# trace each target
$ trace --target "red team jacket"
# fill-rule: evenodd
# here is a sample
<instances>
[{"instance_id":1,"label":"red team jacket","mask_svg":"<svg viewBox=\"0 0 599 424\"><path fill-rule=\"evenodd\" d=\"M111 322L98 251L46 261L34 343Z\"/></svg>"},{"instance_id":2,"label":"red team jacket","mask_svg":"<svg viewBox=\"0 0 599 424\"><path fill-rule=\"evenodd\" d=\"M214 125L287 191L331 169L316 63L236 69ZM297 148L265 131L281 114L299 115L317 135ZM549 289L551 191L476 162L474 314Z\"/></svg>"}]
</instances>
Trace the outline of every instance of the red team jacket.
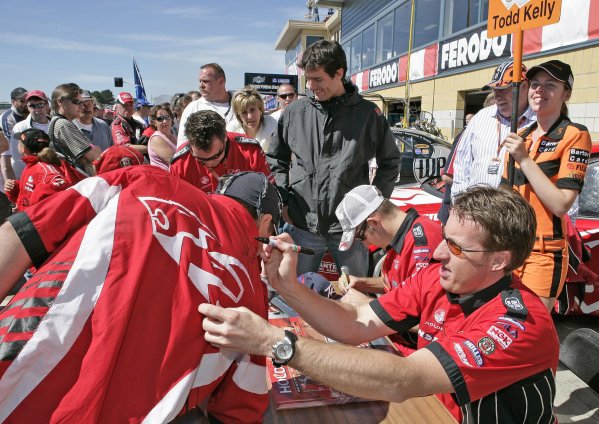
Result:
<instances>
[{"instance_id":1,"label":"red team jacket","mask_svg":"<svg viewBox=\"0 0 599 424\"><path fill-rule=\"evenodd\" d=\"M185 182L153 166L136 166L89 178L9 219L39 270L23 287L0 314L0 421L9 423L42 422L80 423L169 422L183 409L206 401L209 413L223 422L259 422L268 404L264 358L222 351L206 343L203 336L202 317L197 310L199 303L208 302L226 307L244 306L265 318L267 314L267 293L260 277L256 226L248 212L236 201L221 195L208 196Z\"/></svg>"},{"instance_id":2,"label":"red team jacket","mask_svg":"<svg viewBox=\"0 0 599 424\"><path fill-rule=\"evenodd\" d=\"M22 158L27 167L23 170L20 181L15 181L15 187L6 193L7 196L12 203L16 204L18 211L24 211L29 207L54 194L64 190L85 177L78 172L70 165L63 160L60 167L40 161L37 156L31 155L27 155Z\"/></svg>"},{"instance_id":3,"label":"red team jacket","mask_svg":"<svg viewBox=\"0 0 599 424\"><path fill-rule=\"evenodd\" d=\"M522 284L518 277L506 276L491 286L475 294L460 297L444 290L439 281L439 264L431 264L394 289L370 303L371 308L386 325L397 332L403 332L412 327L415 319L419 326L417 347L429 349L442 365L450 379L455 391L452 395L446 394L439 397L460 423L520 423L555 422L552 407L555 394L555 375L559 353L559 342L550 314L537 296Z\"/></svg>"},{"instance_id":4,"label":"red team jacket","mask_svg":"<svg viewBox=\"0 0 599 424\"><path fill-rule=\"evenodd\" d=\"M214 168L209 168L205 166L190 154L191 150L187 142L174 154L170 168L171 173L189 182L196 187L207 193L213 193L218 184L218 179L225 174L232 174L244 171L251 171L263 173L274 185L274 179L264 153L259 143L254 139L241 134L233 133L227 133L228 144L224 160Z\"/></svg>"},{"instance_id":5,"label":"red team jacket","mask_svg":"<svg viewBox=\"0 0 599 424\"><path fill-rule=\"evenodd\" d=\"M419 216L415 209L410 208L407 212L407 216L390 244L391 249L388 250L382 270L384 279L386 292L397 286L417 271L428 266L432 258L433 253L442 240L442 234L439 222L432 221L428 218Z\"/></svg>"}]
</instances>

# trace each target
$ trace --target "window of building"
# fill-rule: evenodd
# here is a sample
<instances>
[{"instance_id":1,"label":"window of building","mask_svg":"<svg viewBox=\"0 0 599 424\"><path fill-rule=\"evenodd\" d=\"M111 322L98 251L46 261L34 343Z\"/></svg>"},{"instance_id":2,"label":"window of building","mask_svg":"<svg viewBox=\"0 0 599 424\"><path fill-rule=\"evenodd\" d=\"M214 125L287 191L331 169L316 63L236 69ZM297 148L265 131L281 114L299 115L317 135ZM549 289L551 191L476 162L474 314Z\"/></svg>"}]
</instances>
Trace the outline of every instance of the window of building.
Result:
<instances>
[{"instance_id":1,"label":"window of building","mask_svg":"<svg viewBox=\"0 0 599 424\"><path fill-rule=\"evenodd\" d=\"M446 2L446 6L444 20L444 35L447 36L483 22L487 20L488 12L488 0L450 0Z\"/></svg>"},{"instance_id":2,"label":"window of building","mask_svg":"<svg viewBox=\"0 0 599 424\"><path fill-rule=\"evenodd\" d=\"M351 74L358 72L361 68L362 44L362 33L359 34L352 38L351 42L350 55L351 60L350 61L351 64L349 69Z\"/></svg>"},{"instance_id":3,"label":"window of building","mask_svg":"<svg viewBox=\"0 0 599 424\"><path fill-rule=\"evenodd\" d=\"M392 58L393 54L393 14L389 14L377 22L377 36L376 59L377 63L386 61Z\"/></svg>"},{"instance_id":4,"label":"window of building","mask_svg":"<svg viewBox=\"0 0 599 424\"><path fill-rule=\"evenodd\" d=\"M308 47L314 43L316 42L324 39L324 37L320 36L306 36L306 47Z\"/></svg>"},{"instance_id":5,"label":"window of building","mask_svg":"<svg viewBox=\"0 0 599 424\"><path fill-rule=\"evenodd\" d=\"M363 31L362 36L362 61L361 68L368 68L373 66L375 62L375 29L373 24L368 28Z\"/></svg>"},{"instance_id":6,"label":"window of building","mask_svg":"<svg viewBox=\"0 0 599 424\"><path fill-rule=\"evenodd\" d=\"M441 7L441 0L416 0L415 17L414 23L413 50L437 40L439 36L440 13Z\"/></svg>"},{"instance_id":7,"label":"window of building","mask_svg":"<svg viewBox=\"0 0 599 424\"><path fill-rule=\"evenodd\" d=\"M411 2L406 2L395 10L394 15L393 45L393 56L398 56L407 52L409 44L410 15L411 13Z\"/></svg>"},{"instance_id":8,"label":"window of building","mask_svg":"<svg viewBox=\"0 0 599 424\"><path fill-rule=\"evenodd\" d=\"M297 57L301 51L301 38L298 37L297 41L294 48L286 51L285 56L286 65L289 66L296 63L295 62Z\"/></svg>"}]
</instances>

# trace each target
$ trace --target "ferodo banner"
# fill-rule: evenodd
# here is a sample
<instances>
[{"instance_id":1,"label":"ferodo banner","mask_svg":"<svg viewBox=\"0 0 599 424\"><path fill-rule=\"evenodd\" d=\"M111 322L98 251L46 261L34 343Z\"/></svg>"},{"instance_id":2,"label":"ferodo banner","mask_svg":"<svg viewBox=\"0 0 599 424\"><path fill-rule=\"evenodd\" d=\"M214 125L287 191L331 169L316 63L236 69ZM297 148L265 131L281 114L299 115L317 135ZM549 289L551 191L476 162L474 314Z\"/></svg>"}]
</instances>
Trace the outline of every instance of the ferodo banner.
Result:
<instances>
[{"instance_id":1,"label":"ferodo banner","mask_svg":"<svg viewBox=\"0 0 599 424\"><path fill-rule=\"evenodd\" d=\"M369 79L368 83L369 89L371 89L394 84L397 84L399 80L399 60L395 59L397 60L390 61L373 68L369 69Z\"/></svg>"},{"instance_id":2,"label":"ferodo banner","mask_svg":"<svg viewBox=\"0 0 599 424\"><path fill-rule=\"evenodd\" d=\"M511 56L511 35L505 35L494 38L487 38L487 30L483 27L479 28L454 38L439 42L439 55L438 74L461 68L465 68L472 65L499 58Z\"/></svg>"},{"instance_id":3,"label":"ferodo banner","mask_svg":"<svg viewBox=\"0 0 599 424\"><path fill-rule=\"evenodd\" d=\"M514 33L517 29L526 30L559 22L561 14L561 8L562 0L489 0L488 26L487 28L489 36L493 37L510 33Z\"/></svg>"}]
</instances>

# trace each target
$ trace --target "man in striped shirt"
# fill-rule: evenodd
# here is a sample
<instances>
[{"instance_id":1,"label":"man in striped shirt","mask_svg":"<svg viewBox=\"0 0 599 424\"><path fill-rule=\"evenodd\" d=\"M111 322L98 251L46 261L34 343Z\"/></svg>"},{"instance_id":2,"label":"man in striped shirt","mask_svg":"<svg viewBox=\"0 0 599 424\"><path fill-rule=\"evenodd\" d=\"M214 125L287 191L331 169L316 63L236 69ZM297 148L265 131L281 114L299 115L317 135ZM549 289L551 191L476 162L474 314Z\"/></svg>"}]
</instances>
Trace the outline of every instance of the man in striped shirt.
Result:
<instances>
[{"instance_id":1,"label":"man in striped shirt","mask_svg":"<svg viewBox=\"0 0 599 424\"><path fill-rule=\"evenodd\" d=\"M499 186L503 172L503 160L506 149L501 147L501 143L511 131L512 99L511 85L513 81L514 70L513 60L501 64L497 67L490 82L483 89L491 88L495 94L496 104L483 109L474 116L460 138L460 142L455 151L453 183L451 190L452 199L458 194L464 191L471 186L479 184L485 184L495 187ZM528 84L525 75L527 68L522 64L522 82L520 88L518 104L518 129L527 127L536 121L536 116L529 107L527 98Z\"/></svg>"}]
</instances>

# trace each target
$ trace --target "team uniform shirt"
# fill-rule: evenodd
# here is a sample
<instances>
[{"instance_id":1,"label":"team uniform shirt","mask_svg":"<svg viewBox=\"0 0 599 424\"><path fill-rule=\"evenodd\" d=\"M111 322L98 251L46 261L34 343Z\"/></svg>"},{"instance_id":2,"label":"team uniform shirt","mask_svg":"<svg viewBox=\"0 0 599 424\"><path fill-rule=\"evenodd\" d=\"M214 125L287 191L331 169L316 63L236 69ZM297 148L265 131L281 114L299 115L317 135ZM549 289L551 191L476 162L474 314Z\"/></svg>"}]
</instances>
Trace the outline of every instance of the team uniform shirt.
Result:
<instances>
[{"instance_id":1,"label":"team uniform shirt","mask_svg":"<svg viewBox=\"0 0 599 424\"><path fill-rule=\"evenodd\" d=\"M568 270L568 252L566 236L567 234L565 218L556 216L541 201L517 163L515 164L514 185L535 210L537 225L536 241L530 256L518 271L524 283L540 296L547 297L557 297L563 288ZM532 133L536 127L536 123L523 133L525 144L530 156L544 173L557 188L581 191L582 189L591 150L591 139L586 127L573 123L565 116L561 116L554 125L533 144ZM507 184L507 169L504 173L504 180ZM504 162L510 160L507 155Z\"/></svg>"},{"instance_id":2,"label":"team uniform shirt","mask_svg":"<svg viewBox=\"0 0 599 424\"><path fill-rule=\"evenodd\" d=\"M7 192L7 196L16 206L19 211L23 211L44 199L56 193L66 189L75 183L83 179L83 175L78 173L67 163L63 161L61 166L57 166L40 161L37 156L31 155L21 157L26 166L22 174L20 181L16 181L13 189Z\"/></svg>"},{"instance_id":3,"label":"team uniform shirt","mask_svg":"<svg viewBox=\"0 0 599 424\"><path fill-rule=\"evenodd\" d=\"M117 116L111 125L112 138L115 145L134 144L139 144L139 139L145 129L139 122L134 119L127 119L121 116Z\"/></svg>"},{"instance_id":4,"label":"team uniform shirt","mask_svg":"<svg viewBox=\"0 0 599 424\"><path fill-rule=\"evenodd\" d=\"M407 215L388 248L382 270L383 279L386 293L397 287L415 273L429 265L434 251L442 240L442 233L439 223L418 215L415 209L411 208L407 211ZM399 334L394 334L389 337L403 356L407 356L415 351L417 342L414 331L406 331Z\"/></svg>"},{"instance_id":5,"label":"team uniform shirt","mask_svg":"<svg viewBox=\"0 0 599 424\"><path fill-rule=\"evenodd\" d=\"M224 159L215 168L208 168L192 156L190 147L187 143L174 154L170 168L170 173L187 181L196 187L207 193L213 193L218 184L218 179L226 174L233 174L244 171L251 171L263 173L274 185L274 180L262 149L257 141L241 134L233 133L227 133L227 144Z\"/></svg>"},{"instance_id":6,"label":"team uniform shirt","mask_svg":"<svg viewBox=\"0 0 599 424\"><path fill-rule=\"evenodd\" d=\"M185 108L181 116L178 126L177 148L179 148L187 142L187 138L185 135L185 125L190 115L196 112L204 110L210 110L219 114L225 121L227 125L234 120L235 116L231 109L231 102L232 96L229 92L229 101L225 103L207 101L204 97L193 101Z\"/></svg>"},{"instance_id":7,"label":"team uniform shirt","mask_svg":"<svg viewBox=\"0 0 599 424\"><path fill-rule=\"evenodd\" d=\"M386 325L395 331L402 332L414 325L414 321L419 323L418 348L425 348L433 353L450 378L455 393L438 396L460 423L557 423L552 410L555 388L555 375L559 353L559 341L550 315L538 297L521 283L517 277L506 276L489 287L474 294L460 297L444 290L439 281L439 264L431 264L406 281L399 287L371 302L371 308Z\"/></svg>"},{"instance_id":8,"label":"team uniform shirt","mask_svg":"<svg viewBox=\"0 0 599 424\"><path fill-rule=\"evenodd\" d=\"M565 116L561 116L555 124L549 129L547 133L539 137L536 143L532 144L532 132L536 128L536 124L526 131L525 144L530 156L557 188L574 190L581 192L591 151L591 140L587 128L581 125L573 123ZM537 239L533 250L540 250L544 248L563 248L566 231L564 220L557 217L546 207L542 203L517 163L515 164L514 186L531 205L535 210L537 222ZM507 182L507 168L504 174L504 182ZM507 154L505 158L506 164L509 159Z\"/></svg>"},{"instance_id":9,"label":"team uniform shirt","mask_svg":"<svg viewBox=\"0 0 599 424\"><path fill-rule=\"evenodd\" d=\"M410 208L404 221L397 232L388 249L382 270L385 284L385 292L389 292L393 288L398 287L400 283L422 268L427 267L432 258L432 254L436 248L442 241L442 235L439 223L424 217L419 216L415 209Z\"/></svg>"},{"instance_id":10,"label":"team uniform shirt","mask_svg":"<svg viewBox=\"0 0 599 424\"><path fill-rule=\"evenodd\" d=\"M260 422L268 403L265 375L265 358L219 350L205 341L198 305L207 302L225 307L244 306L265 318L267 314L267 292L261 280L256 226L251 216L237 201L221 195L208 196L187 183L155 167L141 165L118 170L86 179L19 214L13 215L10 220L38 271L22 288L0 314L0 422L13 423L35 422L168 423L183 409L203 403L211 415L223 422Z\"/></svg>"},{"instance_id":11,"label":"team uniform shirt","mask_svg":"<svg viewBox=\"0 0 599 424\"><path fill-rule=\"evenodd\" d=\"M503 159L506 149L500 145L511 131L511 123L510 118L505 118L499 113L495 104L479 111L472 119L464 131L456 148L453 164L453 182L451 190L452 198L464 191L471 186L479 184L485 184L495 187L499 186L503 172ZM536 121L536 115L529 107L518 121L518 128L526 128Z\"/></svg>"}]
</instances>

